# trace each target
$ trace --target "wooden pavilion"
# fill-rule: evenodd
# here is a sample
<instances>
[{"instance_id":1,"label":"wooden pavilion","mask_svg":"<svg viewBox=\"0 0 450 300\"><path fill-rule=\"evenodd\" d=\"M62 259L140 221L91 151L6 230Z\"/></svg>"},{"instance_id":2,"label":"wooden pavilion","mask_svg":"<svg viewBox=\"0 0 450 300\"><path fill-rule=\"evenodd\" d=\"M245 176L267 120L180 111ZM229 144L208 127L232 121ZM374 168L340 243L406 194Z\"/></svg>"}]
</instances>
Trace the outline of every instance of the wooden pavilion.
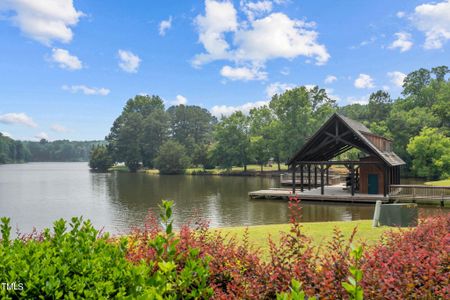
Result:
<instances>
[{"instance_id":1,"label":"wooden pavilion","mask_svg":"<svg viewBox=\"0 0 450 300\"><path fill-rule=\"evenodd\" d=\"M287 163L292 171L292 184L293 194L295 194L296 184L296 173L299 172L300 180L300 188L303 193L305 186L305 176L307 176L308 189L310 189L313 181L315 186L318 186L318 176L320 176L321 195L324 195L324 186L328 181L330 167L334 165L344 165L349 171L349 186L352 197L358 189L360 194L383 194L385 198L388 193L390 184L400 184L400 167L406 163L392 151L392 141L384 137L373 133L365 125L336 113L334 113L321 127ZM353 148L359 149L365 155L358 160L339 161L332 159Z\"/></svg>"}]
</instances>

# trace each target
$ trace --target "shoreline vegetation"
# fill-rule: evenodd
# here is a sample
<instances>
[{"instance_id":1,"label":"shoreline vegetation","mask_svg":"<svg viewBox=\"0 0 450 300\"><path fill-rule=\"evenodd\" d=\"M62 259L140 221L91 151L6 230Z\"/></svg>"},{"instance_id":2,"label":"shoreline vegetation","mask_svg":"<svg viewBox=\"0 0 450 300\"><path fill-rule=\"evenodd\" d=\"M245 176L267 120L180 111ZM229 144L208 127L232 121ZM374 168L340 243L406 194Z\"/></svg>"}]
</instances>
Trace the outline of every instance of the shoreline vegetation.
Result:
<instances>
[{"instance_id":1,"label":"shoreline vegetation","mask_svg":"<svg viewBox=\"0 0 450 300\"><path fill-rule=\"evenodd\" d=\"M278 167L276 165L270 166L266 166L261 173L259 165L247 165L247 171L243 171L243 167L234 167L230 170L217 168L211 169L204 169L200 167L194 168L190 168L186 169L185 173L180 175L205 175L228 176L265 176L269 177L271 176L275 177L288 172L287 165L281 165L281 171L278 171ZM423 185L438 186L450 186L450 178L448 179L433 181L426 181L426 178L414 177L408 177L405 179L416 179L424 181ZM117 165L112 167L107 171L128 172L130 170L125 166L121 165ZM159 170L155 169L142 169L137 172L140 172L152 175L158 175L160 174ZM346 175L346 169L339 167L332 167L331 169L335 174Z\"/></svg>"}]
</instances>

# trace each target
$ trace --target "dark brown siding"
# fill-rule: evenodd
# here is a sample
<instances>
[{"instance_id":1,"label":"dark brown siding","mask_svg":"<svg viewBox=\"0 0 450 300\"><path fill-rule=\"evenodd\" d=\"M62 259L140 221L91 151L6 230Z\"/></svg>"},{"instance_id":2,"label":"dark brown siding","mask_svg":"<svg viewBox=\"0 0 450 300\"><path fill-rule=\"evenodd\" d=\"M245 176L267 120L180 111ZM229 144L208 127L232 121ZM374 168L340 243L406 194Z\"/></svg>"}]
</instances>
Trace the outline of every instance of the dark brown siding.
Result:
<instances>
[{"instance_id":1,"label":"dark brown siding","mask_svg":"<svg viewBox=\"0 0 450 300\"><path fill-rule=\"evenodd\" d=\"M383 194L384 188L384 172L382 167L374 164L361 164L360 167L359 183L360 187L360 193L367 194L368 192L368 175L371 174L376 174L378 177L378 194ZM369 157L365 158L363 158L359 159L362 161L372 162L381 162L380 160L374 157Z\"/></svg>"},{"instance_id":2,"label":"dark brown siding","mask_svg":"<svg viewBox=\"0 0 450 300\"><path fill-rule=\"evenodd\" d=\"M364 132L363 135L374 145L380 150L383 151L392 151L391 146L391 141L383 137Z\"/></svg>"}]
</instances>

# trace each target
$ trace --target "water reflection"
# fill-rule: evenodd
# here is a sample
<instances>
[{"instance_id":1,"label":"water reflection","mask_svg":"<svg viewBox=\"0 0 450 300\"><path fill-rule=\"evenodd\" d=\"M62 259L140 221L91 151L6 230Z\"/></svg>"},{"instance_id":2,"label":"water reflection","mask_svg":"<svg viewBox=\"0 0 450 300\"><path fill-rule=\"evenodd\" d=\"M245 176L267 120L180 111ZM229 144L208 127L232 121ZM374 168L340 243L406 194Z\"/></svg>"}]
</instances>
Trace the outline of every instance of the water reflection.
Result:
<instances>
[{"instance_id":1,"label":"water reflection","mask_svg":"<svg viewBox=\"0 0 450 300\"><path fill-rule=\"evenodd\" d=\"M288 201L278 200L250 200L247 196L249 191L280 186L276 178L250 177L190 176L159 176L143 174L115 173L104 174L90 172L86 163L32 163L19 165L0 165L0 216L11 216L13 226L18 225L22 231L30 231L34 225L39 229L50 226L55 219L82 215L92 220L95 225L115 233L125 233L133 226L142 225L148 210L157 211L162 198L174 200L175 204L174 208L175 226L179 227L182 223L203 219L209 220L212 227L221 227L286 223L289 219ZM302 202L302 221L307 222L371 219L373 214L373 205ZM430 214L440 211L435 208L421 208L422 213Z\"/></svg>"}]
</instances>

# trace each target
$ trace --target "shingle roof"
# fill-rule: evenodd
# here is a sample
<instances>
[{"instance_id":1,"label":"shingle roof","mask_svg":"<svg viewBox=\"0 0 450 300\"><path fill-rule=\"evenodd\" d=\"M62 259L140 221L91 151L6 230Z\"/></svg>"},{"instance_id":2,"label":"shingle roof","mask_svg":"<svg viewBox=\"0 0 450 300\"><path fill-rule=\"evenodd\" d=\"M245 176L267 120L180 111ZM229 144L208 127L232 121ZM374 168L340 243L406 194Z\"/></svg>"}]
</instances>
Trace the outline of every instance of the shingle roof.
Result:
<instances>
[{"instance_id":1,"label":"shingle roof","mask_svg":"<svg viewBox=\"0 0 450 300\"><path fill-rule=\"evenodd\" d=\"M361 139L365 141L367 145L371 146L383 160L392 166L397 166L406 164L395 152L391 151L383 151L374 145L363 133L365 132L369 133L373 135L379 136L380 135L373 134L367 127L360 123L354 120L348 118L342 115L336 114L350 127L356 132Z\"/></svg>"},{"instance_id":2,"label":"shingle roof","mask_svg":"<svg viewBox=\"0 0 450 300\"><path fill-rule=\"evenodd\" d=\"M373 136L384 138L371 132L366 126L356 121L336 113L335 112L323 125L288 162L289 165L296 161L327 161L353 147L358 148L370 154L378 157L390 166L400 166L406 163L396 154L392 151L387 151L379 148L366 137L363 133L368 133ZM330 131L334 130L335 125L337 131L339 126L342 133L342 129L349 129L352 133L351 137L341 138L333 138ZM345 135L349 135L348 131Z\"/></svg>"}]
</instances>

